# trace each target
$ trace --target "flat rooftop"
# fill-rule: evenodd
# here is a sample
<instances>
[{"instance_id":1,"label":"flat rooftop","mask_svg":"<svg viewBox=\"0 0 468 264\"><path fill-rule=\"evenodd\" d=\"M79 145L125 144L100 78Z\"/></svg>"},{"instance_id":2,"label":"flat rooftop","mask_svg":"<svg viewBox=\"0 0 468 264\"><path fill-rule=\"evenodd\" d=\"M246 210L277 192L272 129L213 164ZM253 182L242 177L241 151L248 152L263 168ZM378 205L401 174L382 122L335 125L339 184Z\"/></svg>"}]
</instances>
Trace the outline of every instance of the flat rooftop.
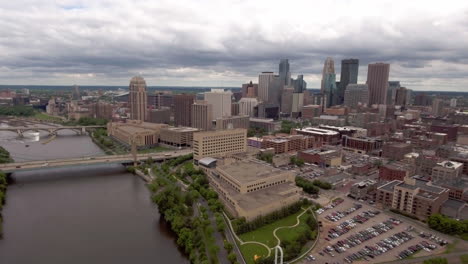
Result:
<instances>
[{"instance_id":1,"label":"flat rooftop","mask_svg":"<svg viewBox=\"0 0 468 264\"><path fill-rule=\"evenodd\" d=\"M441 167L453 169L458 169L458 168L463 166L463 163L451 161L443 161L436 164L440 166L441 166Z\"/></svg>"},{"instance_id":2,"label":"flat rooftop","mask_svg":"<svg viewBox=\"0 0 468 264\"><path fill-rule=\"evenodd\" d=\"M307 128L297 129L295 130L298 131L305 132L307 133L321 135L326 135L335 136L339 135L339 133L335 131L323 129L312 127L305 127Z\"/></svg>"},{"instance_id":3,"label":"flat rooftop","mask_svg":"<svg viewBox=\"0 0 468 264\"><path fill-rule=\"evenodd\" d=\"M219 171L229 175L241 183L246 183L256 181L260 179L266 178L280 174L288 173L287 172L275 168L269 165L267 165L263 162L259 162L251 160L242 160L226 165L219 165L217 168Z\"/></svg>"},{"instance_id":4,"label":"flat rooftop","mask_svg":"<svg viewBox=\"0 0 468 264\"><path fill-rule=\"evenodd\" d=\"M398 184L401 183L402 183L402 181L396 180L389 182L382 185L377 188L380 189L384 190L388 192L393 192L394 187Z\"/></svg>"},{"instance_id":5,"label":"flat rooftop","mask_svg":"<svg viewBox=\"0 0 468 264\"><path fill-rule=\"evenodd\" d=\"M294 195L298 194L290 191L296 189L299 193L300 189L293 183L288 183L288 182L276 185L263 189L243 194L236 191L228 184L222 181L217 181L218 184L221 185L224 190L237 202L240 207L246 211L251 211L287 198Z\"/></svg>"},{"instance_id":6,"label":"flat rooftop","mask_svg":"<svg viewBox=\"0 0 468 264\"><path fill-rule=\"evenodd\" d=\"M164 128L162 129L176 132L195 132L199 131L199 129L190 127L166 127L168 128Z\"/></svg>"},{"instance_id":7,"label":"flat rooftop","mask_svg":"<svg viewBox=\"0 0 468 264\"><path fill-rule=\"evenodd\" d=\"M158 130L146 128L130 125L122 125L118 127L118 129L131 134L138 133L155 133L159 132Z\"/></svg>"}]
</instances>

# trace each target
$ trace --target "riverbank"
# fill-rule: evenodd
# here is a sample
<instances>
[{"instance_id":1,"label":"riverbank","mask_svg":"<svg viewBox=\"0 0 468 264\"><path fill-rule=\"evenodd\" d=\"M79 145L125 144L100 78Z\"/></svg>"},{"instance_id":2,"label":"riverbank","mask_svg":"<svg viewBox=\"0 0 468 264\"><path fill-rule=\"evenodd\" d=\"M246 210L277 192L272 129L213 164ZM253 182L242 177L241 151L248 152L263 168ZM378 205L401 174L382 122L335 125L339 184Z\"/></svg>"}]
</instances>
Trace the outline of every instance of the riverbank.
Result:
<instances>
[{"instance_id":1,"label":"riverbank","mask_svg":"<svg viewBox=\"0 0 468 264\"><path fill-rule=\"evenodd\" d=\"M221 215L223 207L219 200L217 194L209 186L205 174L201 171L194 168L191 162L192 155L187 155L159 164L148 164L140 165L139 169L145 172L150 168L149 176L154 176L154 179L148 186L152 194L151 199L158 207L160 212L171 227L177 236L177 243L186 253L192 263L203 263L220 264L238 263L236 254L233 251L233 245L226 241L226 232L223 219ZM184 183L181 179L185 179L188 184Z\"/></svg>"}]
</instances>

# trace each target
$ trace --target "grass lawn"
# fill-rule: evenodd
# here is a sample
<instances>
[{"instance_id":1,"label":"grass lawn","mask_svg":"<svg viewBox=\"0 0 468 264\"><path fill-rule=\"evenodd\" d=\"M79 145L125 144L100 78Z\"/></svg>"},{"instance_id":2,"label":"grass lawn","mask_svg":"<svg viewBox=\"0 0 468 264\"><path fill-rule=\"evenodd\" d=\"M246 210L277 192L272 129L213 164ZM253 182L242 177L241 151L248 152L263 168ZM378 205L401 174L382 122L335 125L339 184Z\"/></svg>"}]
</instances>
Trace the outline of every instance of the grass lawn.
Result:
<instances>
[{"instance_id":1,"label":"grass lawn","mask_svg":"<svg viewBox=\"0 0 468 264\"><path fill-rule=\"evenodd\" d=\"M262 246L255 244L245 244L239 247L247 263L248 264L254 264L254 255L266 257L268 254L268 252L266 248Z\"/></svg>"},{"instance_id":2,"label":"grass lawn","mask_svg":"<svg viewBox=\"0 0 468 264\"><path fill-rule=\"evenodd\" d=\"M238 236L245 242L250 241L256 241L265 244L271 248L277 245L277 241L273 235L273 230L277 228L277 227L294 225L297 221L296 218L302 211L301 211L282 219L265 226L253 231L252 231Z\"/></svg>"},{"instance_id":3,"label":"grass lawn","mask_svg":"<svg viewBox=\"0 0 468 264\"><path fill-rule=\"evenodd\" d=\"M277 236L283 241L284 240L295 240L298 235L305 232L305 231L309 229L309 228L305 222L308 215L309 214L305 213L299 218L301 223L297 226L293 228L285 228L281 229L276 232Z\"/></svg>"},{"instance_id":4,"label":"grass lawn","mask_svg":"<svg viewBox=\"0 0 468 264\"><path fill-rule=\"evenodd\" d=\"M62 118L57 117L53 116L43 113L36 113L33 117L37 119L52 122L56 122L60 123L63 122Z\"/></svg>"},{"instance_id":5,"label":"grass lawn","mask_svg":"<svg viewBox=\"0 0 468 264\"><path fill-rule=\"evenodd\" d=\"M161 152L165 151L172 150L172 149L165 147L159 146L157 146L152 148L146 149L138 150L138 153L142 154L149 153Z\"/></svg>"},{"instance_id":6,"label":"grass lawn","mask_svg":"<svg viewBox=\"0 0 468 264\"><path fill-rule=\"evenodd\" d=\"M468 254L467 254L460 256L461 263L464 264L468 264Z\"/></svg>"}]
</instances>

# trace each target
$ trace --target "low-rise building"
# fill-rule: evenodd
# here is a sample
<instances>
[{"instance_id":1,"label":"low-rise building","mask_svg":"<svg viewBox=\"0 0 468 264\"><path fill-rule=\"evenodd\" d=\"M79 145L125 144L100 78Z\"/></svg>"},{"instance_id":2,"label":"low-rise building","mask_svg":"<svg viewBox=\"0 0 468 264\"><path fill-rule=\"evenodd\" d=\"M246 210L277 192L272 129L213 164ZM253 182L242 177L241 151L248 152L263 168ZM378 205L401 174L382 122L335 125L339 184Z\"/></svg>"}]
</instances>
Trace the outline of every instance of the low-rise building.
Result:
<instances>
[{"instance_id":1,"label":"low-rise building","mask_svg":"<svg viewBox=\"0 0 468 264\"><path fill-rule=\"evenodd\" d=\"M379 138L361 137L360 137L343 136L341 141L343 148L343 149L354 152L363 154L368 153L375 151L377 151L381 149L383 145L383 141Z\"/></svg>"},{"instance_id":2,"label":"low-rise building","mask_svg":"<svg viewBox=\"0 0 468 264\"><path fill-rule=\"evenodd\" d=\"M405 177L403 181L399 180L395 180L382 185L377 188L377 202L383 206L392 208L415 216L422 220L426 220L428 216L441 212L442 205L446 202L449 197L449 190L438 186L432 185L432 183L427 181L421 180L416 176L414 177Z\"/></svg>"},{"instance_id":3,"label":"low-rise building","mask_svg":"<svg viewBox=\"0 0 468 264\"><path fill-rule=\"evenodd\" d=\"M166 124L157 124L139 121L137 120L128 120L124 123L109 122L107 125L107 129L108 135L117 140L128 147L132 146L132 142L134 142L137 148L146 148L158 145L160 134L160 130L169 126Z\"/></svg>"},{"instance_id":4,"label":"low-rise building","mask_svg":"<svg viewBox=\"0 0 468 264\"><path fill-rule=\"evenodd\" d=\"M315 117L311 119L311 124L314 125L322 125L341 126L345 126L346 124L346 119L342 118L338 117L340 116L324 115L320 115L319 117Z\"/></svg>"},{"instance_id":5,"label":"low-rise building","mask_svg":"<svg viewBox=\"0 0 468 264\"><path fill-rule=\"evenodd\" d=\"M277 121L274 121L274 119L256 118L250 118L250 124L249 122L250 128L254 128L263 129L265 132L270 133L277 131L281 129L281 123Z\"/></svg>"},{"instance_id":6,"label":"low-rise building","mask_svg":"<svg viewBox=\"0 0 468 264\"><path fill-rule=\"evenodd\" d=\"M238 116L234 116L219 118L216 119L216 130L221 130L234 128L239 128L248 129L249 127L249 116L247 115L240 115Z\"/></svg>"},{"instance_id":7,"label":"low-rise building","mask_svg":"<svg viewBox=\"0 0 468 264\"><path fill-rule=\"evenodd\" d=\"M401 160L404 158L405 154L410 153L412 152L412 148L411 144L401 143L387 143L383 145L383 147L382 156L388 158L392 160Z\"/></svg>"},{"instance_id":8,"label":"low-rise building","mask_svg":"<svg viewBox=\"0 0 468 264\"><path fill-rule=\"evenodd\" d=\"M203 165L206 158L200 160L200 168L204 170L208 176L209 183L218 194L227 211L236 217L244 217L248 222L260 216L268 214L294 203L300 200L300 189L295 184L295 177L294 172L277 169L263 162L256 160L250 160L226 159L217 162L216 166L211 168ZM212 161L206 164L213 164Z\"/></svg>"},{"instance_id":9,"label":"low-rise building","mask_svg":"<svg viewBox=\"0 0 468 264\"><path fill-rule=\"evenodd\" d=\"M462 178L462 174L463 164L458 162L450 161L444 161L437 163L437 164L432 170L432 174L431 176L433 181L442 182L447 182L454 183L461 182Z\"/></svg>"},{"instance_id":10,"label":"low-rise building","mask_svg":"<svg viewBox=\"0 0 468 264\"><path fill-rule=\"evenodd\" d=\"M446 216L456 219L464 220L468 220L468 206L466 202L458 200L450 199L449 199L443 203L441 207L441 211L440 213Z\"/></svg>"},{"instance_id":11,"label":"low-rise building","mask_svg":"<svg viewBox=\"0 0 468 264\"><path fill-rule=\"evenodd\" d=\"M298 158L303 160L307 163L310 163L319 165L322 167L341 166L342 162L342 158L341 151L339 150L316 149L309 149L307 150L299 151L297 155Z\"/></svg>"},{"instance_id":12,"label":"low-rise building","mask_svg":"<svg viewBox=\"0 0 468 264\"><path fill-rule=\"evenodd\" d=\"M337 145L340 141L340 135L338 132L330 130L317 128L313 127L306 127L302 128L293 129L290 134L298 134L302 135L313 136L324 144L333 145Z\"/></svg>"},{"instance_id":13,"label":"low-rise building","mask_svg":"<svg viewBox=\"0 0 468 264\"><path fill-rule=\"evenodd\" d=\"M377 185L377 181L368 179L354 184L351 186L349 196L353 198L358 200L362 199L373 198L373 194L375 194L376 189Z\"/></svg>"},{"instance_id":14,"label":"low-rise building","mask_svg":"<svg viewBox=\"0 0 468 264\"><path fill-rule=\"evenodd\" d=\"M322 143L314 137L310 136L298 135L278 134L274 136L266 136L262 137L262 141L261 145L264 149L268 148L272 148L275 150L275 154L285 153L286 152L304 150L304 149L320 147Z\"/></svg>"},{"instance_id":15,"label":"low-rise building","mask_svg":"<svg viewBox=\"0 0 468 264\"><path fill-rule=\"evenodd\" d=\"M379 181L389 181L398 180L402 181L405 177L411 176L414 174L410 174L414 171L414 168L409 164L401 162L392 162L387 164L380 167L379 170Z\"/></svg>"},{"instance_id":16,"label":"low-rise building","mask_svg":"<svg viewBox=\"0 0 468 264\"><path fill-rule=\"evenodd\" d=\"M193 142L193 135L194 133L199 131L200 130L196 128L186 127L167 127L165 128L161 128L160 133L160 142L168 145L180 147L185 146L191 146Z\"/></svg>"}]
</instances>

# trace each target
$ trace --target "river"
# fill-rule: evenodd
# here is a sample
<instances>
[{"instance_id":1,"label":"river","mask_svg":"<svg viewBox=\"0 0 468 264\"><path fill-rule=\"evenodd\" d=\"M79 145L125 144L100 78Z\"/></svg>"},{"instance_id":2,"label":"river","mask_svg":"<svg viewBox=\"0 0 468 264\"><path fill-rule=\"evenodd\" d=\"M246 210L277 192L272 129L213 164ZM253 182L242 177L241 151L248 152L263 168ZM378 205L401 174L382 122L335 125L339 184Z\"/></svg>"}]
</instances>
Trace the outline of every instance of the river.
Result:
<instances>
[{"instance_id":1,"label":"river","mask_svg":"<svg viewBox=\"0 0 468 264\"><path fill-rule=\"evenodd\" d=\"M26 172L19 172L12 175L13 182L8 188L6 205L3 209L3 222L4 238L0 242L0 264L25 264L36 263L59 264L148 263L188 263L186 257L178 250L173 235L168 226L161 218L155 205L151 204L149 192L141 179L126 172L122 166L109 164L68 168L59 168ZM19 141L14 133L0 132L0 145L7 149L16 161L88 156L102 154L101 150L86 136L78 136L72 131L62 131L56 139L47 144L42 144L33 136Z\"/></svg>"}]
</instances>

